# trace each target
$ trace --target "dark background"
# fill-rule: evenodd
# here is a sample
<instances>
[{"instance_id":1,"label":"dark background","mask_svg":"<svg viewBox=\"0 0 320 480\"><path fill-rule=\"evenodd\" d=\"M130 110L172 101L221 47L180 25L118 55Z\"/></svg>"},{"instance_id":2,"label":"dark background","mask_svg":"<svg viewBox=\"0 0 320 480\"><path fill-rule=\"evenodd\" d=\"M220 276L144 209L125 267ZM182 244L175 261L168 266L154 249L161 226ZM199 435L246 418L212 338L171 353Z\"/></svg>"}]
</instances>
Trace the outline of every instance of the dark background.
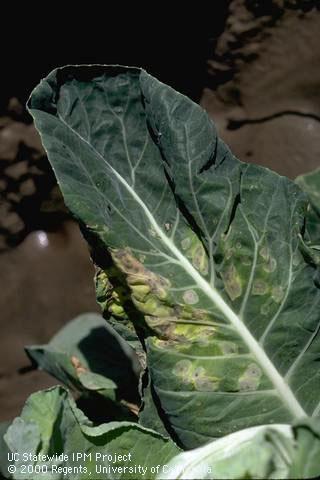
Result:
<instances>
[{"instance_id":1,"label":"dark background","mask_svg":"<svg viewBox=\"0 0 320 480\"><path fill-rule=\"evenodd\" d=\"M219 0L202 10L200 5L190 11L179 12L171 11L168 5L155 3L151 4L152 11L141 11L141 16L124 5L114 12L100 7L88 11L78 10L74 13L60 11L48 12L48 19L37 20L36 13L34 19L30 21L30 12L27 21L21 13L19 18L14 17L15 25L0 32L2 45L6 45L2 52L1 61L3 72L1 101L3 108L13 92L24 103L32 88L55 67L70 64L90 64L94 63L131 65L145 68L150 73L194 99L199 100L206 74L206 61L215 39L223 29L229 1ZM2 27L6 28L3 17Z\"/></svg>"},{"instance_id":2,"label":"dark background","mask_svg":"<svg viewBox=\"0 0 320 480\"><path fill-rule=\"evenodd\" d=\"M68 64L122 64L139 66L202 105L213 119L221 136L241 160L262 164L293 178L320 165L320 31L319 0L216 0L209 6L204 2L195 2L189 10L174 11L173 4L149 3L138 10L138 6L119 5L117 12L106 3L66 4L39 4L33 11L16 2L10 4L10 10L2 12L0 34L1 56L0 129L0 421L9 420L18 415L29 394L56 382L43 372L31 370L29 361L24 352L25 345L46 343L68 321L83 312L98 311L93 284L94 271L86 244L64 205L53 174L24 105L31 91L53 68Z\"/></svg>"},{"instance_id":3,"label":"dark background","mask_svg":"<svg viewBox=\"0 0 320 480\"><path fill-rule=\"evenodd\" d=\"M149 19L131 12L125 4L115 12L97 5L77 5L74 14L64 10L63 5L39 5L38 9L23 11L21 5L12 5L11 11L2 16L0 34L1 56L0 128L0 324L2 335L0 350L0 420L8 420L18 415L25 400L32 392L57 383L45 373L31 370L29 361L24 352L25 345L46 343L64 324L82 312L97 311L93 281L94 272L86 245L81 236L76 223L72 221L55 186L56 182L24 106L33 88L54 68L67 64L119 64L139 66L198 102L200 98L207 73L206 62L215 38L224 27L228 2L220 2L220 7L211 12L192 11L186 16L175 15L165 6L154 4L150 5ZM45 240L45 245L41 245L41 238Z\"/></svg>"}]
</instances>

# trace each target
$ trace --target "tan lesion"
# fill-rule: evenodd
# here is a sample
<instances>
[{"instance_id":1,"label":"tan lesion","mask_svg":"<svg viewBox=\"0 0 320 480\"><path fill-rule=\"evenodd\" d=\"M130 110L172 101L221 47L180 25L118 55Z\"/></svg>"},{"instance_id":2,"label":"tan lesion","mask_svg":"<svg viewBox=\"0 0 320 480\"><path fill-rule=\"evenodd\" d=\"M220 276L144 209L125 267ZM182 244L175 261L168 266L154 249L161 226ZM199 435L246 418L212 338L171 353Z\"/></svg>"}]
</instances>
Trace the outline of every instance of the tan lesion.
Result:
<instances>
[{"instance_id":1,"label":"tan lesion","mask_svg":"<svg viewBox=\"0 0 320 480\"><path fill-rule=\"evenodd\" d=\"M144 315L147 326L161 336L166 337L169 335L167 326L170 322L170 317L174 316L174 310L172 306L172 300L170 297L170 290L171 284L169 280L148 270L138 259L134 257L129 248L126 249L112 250L111 255L115 265L121 274L125 276L125 281L129 288L130 294L130 298L135 308Z\"/></svg>"},{"instance_id":2,"label":"tan lesion","mask_svg":"<svg viewBox=\"0 0 320 480\"><path fill-rule=\"evenodd\" d=\"M239 378L238 386L240 391L253 391L258 389L260 384L262 375L262 371L260 367L255 363L251 362L247 367L243 373Z\"/></svg>"},{"instance_id":3,"label":"tan lesion","mask_svg":"<svg viewBox=\"0 0 320 480\"><path fill-rule=\"evenodd\" d=\"M224 283L225 289L229 297L233 301L242 295L242 281L240 276L234 264L230 263L224 271L221 272L221 276Z\"/></svg>"},{"instance_id":4,"label":"tan lesion","mask_svg":"<svg viewBox=\"0 0 320 480\"><path fill-rule=\"evenodd\" d=\"M212 322L212 314L203 309L196 308L192 305L199 301L198 294L190 289L186 289L184 296L185 303L177 303L171 292L171 282L167 279L147 269L132 253L129 248L116 250L111 251L112 258L118 270L125 276L125 280L130 289L131 299L134 305L144 316L146 324L155 334L158 338L168 341L172 341L179 340L179 335L175 334L176 325L184 320L191 321L199 324ZM199 253L199 245L197 245L194 251Z\"/></svg>"},{"instance_id":5,"label":"tan lesion","mask_svg":"<svg viewBox=\"0 0 320 480\"><path fill-rule=\"evenodd\" d=\"M202 366L198 366L189 360L185 359L177 362L174 366L172 370L173 375L179 378L182 383L188 385L188 384L194 389L200 391L214 391L218 390L219 386L219 378L212 375Z\"/></svg>"},{"instance_id":6,"label":"tan lesion","mask_svg":"<svg viewBox=\"0 0 320 480\"><path fill-rule=\"evenodd\" d=\"M139 300L144 300L150 293L156 296L160 299L165 299L168 295L171 284L169 280L146 269L142 263L134 257L129 249L120 249L118 250L113 250L111 254L116 266L120 269L120 271L126 275L127 282L130 286L133 294Z\"/></svg>"},{"instance_id":7,"label":"tan lesion","mask_svg":"<svg viewBox=\"0 0 320 480\"><path fill-rule=\"evenodd\" d=\"M79 358L73 355L72 357L71 355L71 363L75 370L78 377L81 373L85 373L88 372L88 369L85 367L83 365L79 359Z\"/></svg>"},{"instance_id":8,"label":"tan lesion","mask_svg":"<svg viewBox=\"0 0 320 480\"><path fill-rule=\"evenodd\" d=\"M124 287L120 285L113 285L110 279L114 274L112 267L107 272L99 268L96 273L95 279L97 296L97 300L102 309L103 312L107 311L108 312L116 317L122 318L126 318L126 313L124 308L124 304L129 298L128 293Z\"/></svg>"}]
</instances>

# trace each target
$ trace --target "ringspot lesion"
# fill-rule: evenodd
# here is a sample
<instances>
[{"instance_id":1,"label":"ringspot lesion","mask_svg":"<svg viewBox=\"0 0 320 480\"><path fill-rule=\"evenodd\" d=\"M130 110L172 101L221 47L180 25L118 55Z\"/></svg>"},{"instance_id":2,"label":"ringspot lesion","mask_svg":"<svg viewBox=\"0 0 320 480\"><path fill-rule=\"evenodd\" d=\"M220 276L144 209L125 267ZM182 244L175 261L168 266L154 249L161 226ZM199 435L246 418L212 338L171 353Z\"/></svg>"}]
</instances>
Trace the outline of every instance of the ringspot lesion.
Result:
<instances>
[{"instance_id":1,"label":"ringspot lesion","mask_svg":"<svg viewBox=\"0 0 320 480\"><path fill-rule=\"evenodd\" d=\"M203 244L196 234L190 229L185 235L187 235L181 239L180 243L180 247L185 255L190 261L194 268L198 271L205 277L209 274L209 265L208 256Z\"/></svg>"},{"instance_id":2,"label":"ringspot lesion","mask_svg":"<svg viewBox=\"0 0 320 480\"><path fill-rule=\"evenodd\" d=\"M129 248L110 251L115 267L125 276L125 282L129 287L131 300L137 310L143 314L147 326L160 338L167 339L172 337L172 327L178 322L184 320L192 321L196 323L206 322L210 324L213 320L212 314L204 309L196 308L196 304L200 301L199 295L196 288L185 287L178 291L172 286L172 280L156 273L148 269L139 259L134 256Z\"/></svg>"},{"instance_id":3,"label":"ringspot lesion","mask_svg":"<svg viewBox=\"0 0 320 480\"><path fill-rule=\"evenodd\" d=\"M197 307L198 300L197 291L189 287L181 293L182 302L178 302L172 292L172 281L150 270L128 248L110 251L115 268L123 278L128 287L128 291L113 291L107 275L104 276L105 286L109 292L109 308L114 312L123 313L117 310L128 297L136 309L142 314L145 324L146 350L153 355L163 355L171 365L171 381L175 383L175 387L190 391L207 392L246 392L255 391L266 387L265 377L253 358L247 347L233 328L220 318L215 317L214 313ZM260 288L259 294L262 294L262 286L256 285L255 289ZM235 290L239 287L232 285Z\"/></svg>"}]
</instances>

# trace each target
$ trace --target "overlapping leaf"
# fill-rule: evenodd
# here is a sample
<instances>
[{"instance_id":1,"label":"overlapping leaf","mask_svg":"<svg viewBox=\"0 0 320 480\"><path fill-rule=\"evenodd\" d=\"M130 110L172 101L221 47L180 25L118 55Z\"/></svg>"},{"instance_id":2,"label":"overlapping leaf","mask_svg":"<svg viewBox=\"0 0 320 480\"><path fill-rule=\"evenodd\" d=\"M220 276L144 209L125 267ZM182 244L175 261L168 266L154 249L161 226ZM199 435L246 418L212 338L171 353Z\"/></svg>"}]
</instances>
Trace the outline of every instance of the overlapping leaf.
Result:
<instances>
[{"instance_id":1,"label":"overlapping leaf","mask_svg":"<svg viewBox=\"0 0 320 480\"><path fill-rule=\"evenodd\" d=\"M297 177L296 182L307 195L309 200L309 204L307 209L305 229L306 231L305 240L304 244L306 248L306 252L314 262L318 265L320 264L320 168L314 171Z\"/></svg>"},{"instance_id":2,"label":"overlapping leaf","mask_svg":"<svg viewBox=\"0 0 320 480\"><path fill-rule=\"evenodd\" d=\"M29 102L29 106L68 205L89 231L96 234L110 254L117 269L128 285L135 308L144 315L147 358L154 391L158 398L165 421L183 446L190 448L237 430L258 424L285 423L306 415L318 417L320 413L320 378L318 365L320 342L320 294L315 279L317 267L305 257L303 250L305 196L293 182L264 168L240 163L218 138L214 126L200 107L139 69L96 67L68 67L54 71L35 90Z\"/></svg>"},{"instance_id":3,"label":"overlapping leaf","mask_svg":"<svg viewBox=\"0 0 320 480\"><path fill-rule=\"evenodd\" d=\"M33 361L41 368L54 376L68 387L86 393L94 392L110 400L125 399L132 401L138 401L138 390L139 362L131 348L105 321L101 316L93 313L80 315L65 326L55 335L47 345L27 346L26 351Z\"/></svg>"},{"instance_id":4,"label":"overlapping leaf","mask_svg":"<svg viewBox=\"0 0 320 480\"><path fill-rule=\"evenodd\" d=\"M197 449L183 453L172 459L168 465L164 466L158 476L159 479L189 479L193 478L202 479L275 479L297 478L302 479L317 478L320 474L320 465L319 461L320 449L319 422L302 421L295 424L293 428L288 425L278 425L253 427L231 434Z\"/></svg>"},{"instance_id":5,"label":"overlapping leaf","mask_svg":"<svg viewBox=\"0 0 320 480\"><path fill-rule=\"evenodd\" d=\"M17 470L12 475L8 475L7 465L4 461L1 466L4 474L9 478L25 480L46 479L60 480L65 478L78 480L92 478L97 479L127 479L139 477L139 466L144 469L146 478L154 478L151 468L160 463L166 463L180 451L173 442L152 431L130 422L112 422L95 427L91 423L75 405L73 400L63 388L56 387L51 389L33 394L28 399L20 416L13 421L4 436L4 444L9 453L16 453L16 462L11 462ZM33 460L33 455L45 455L45 461ZM24 454L32 457L27 463L24 458ZM130 460L122 454L131 453ZM30 465L29 471L23 467Z\"/></svg>"}]
</instances>

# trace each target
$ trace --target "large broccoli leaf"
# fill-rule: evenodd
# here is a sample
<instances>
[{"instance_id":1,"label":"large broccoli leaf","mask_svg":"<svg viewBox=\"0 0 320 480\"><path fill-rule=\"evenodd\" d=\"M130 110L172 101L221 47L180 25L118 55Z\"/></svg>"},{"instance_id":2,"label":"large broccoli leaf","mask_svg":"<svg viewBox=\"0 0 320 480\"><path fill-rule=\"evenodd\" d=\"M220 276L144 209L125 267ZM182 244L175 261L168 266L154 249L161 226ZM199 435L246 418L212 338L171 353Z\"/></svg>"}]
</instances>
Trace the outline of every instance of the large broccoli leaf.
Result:
<instances>
[{"instance_id":1,"label":"large broccoli leaf","mask_svg":"<svg viewBox=\"0 0 320 480\"><path fill-rule=\"evenodd\" d=\"M320 415L319 335L320 319L320 294L316 279L317 267L304 255L303 243L306 197L293 182L264 168L239 162L217 136L214 126L203 109L140 69L117 67L83 66L56 69L33 91L29 106L68 205L85 229L98 236L130 289L131 300L137 310L144 315L144 339L153 391L158 398L164 420L184 447L190 448L240 429L262 424L285 423L307 415L316 417Z\"/></svg>"}]
</instances>

